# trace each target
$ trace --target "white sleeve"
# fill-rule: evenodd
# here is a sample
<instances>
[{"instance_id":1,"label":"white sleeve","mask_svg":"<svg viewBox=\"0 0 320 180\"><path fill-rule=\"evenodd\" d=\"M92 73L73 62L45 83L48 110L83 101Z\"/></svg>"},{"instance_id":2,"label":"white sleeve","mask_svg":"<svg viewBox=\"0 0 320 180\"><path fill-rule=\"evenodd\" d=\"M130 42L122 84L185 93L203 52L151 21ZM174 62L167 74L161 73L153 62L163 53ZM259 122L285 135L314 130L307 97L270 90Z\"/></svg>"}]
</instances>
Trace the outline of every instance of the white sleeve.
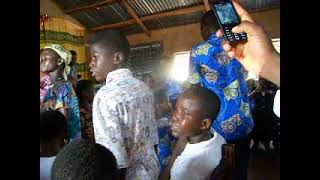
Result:
<instances>
[{"instance_id":1,"label":"white sleeve","mask_svg":"<svg viewBox=\"0 0 320 180\"><path fill-rule=\"evenodd\" d=\"M275 114L279 117L280 117L280 90L278 90L276 94L274 99L274 103L273 110Z\"/></svg>"}]
</instances>

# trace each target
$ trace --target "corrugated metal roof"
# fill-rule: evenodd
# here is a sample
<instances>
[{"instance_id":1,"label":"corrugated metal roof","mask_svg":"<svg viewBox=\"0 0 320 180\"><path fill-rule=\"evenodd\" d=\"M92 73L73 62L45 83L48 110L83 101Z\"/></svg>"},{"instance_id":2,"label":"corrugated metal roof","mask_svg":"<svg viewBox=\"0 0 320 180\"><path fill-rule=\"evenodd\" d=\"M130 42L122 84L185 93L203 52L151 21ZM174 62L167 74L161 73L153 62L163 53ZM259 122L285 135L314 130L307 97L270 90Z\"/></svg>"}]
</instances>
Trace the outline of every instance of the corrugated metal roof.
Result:
<instances>
[{"instance_id":1,"label":"corrugated metal roof","mask_svg":"<svg viewBox=\"0 0 320 180\"><path fill-rule=\"evenodd\" d=\"M137 14L139 16L144 16L158 13L175 9L197 5L201 4L204 1L200 0L129 0L128 3L134 10Z\"/></svg>"},{"instance_id":2,"label":"corrugated metal roof","mask_svg":"<svg viewBox=\"0 0 320 180\"><path fill-rule=\"evenodd\" d=\"M171 17L159 18L155 20L145 21L144 23L148 28L153 29L162 29L166 27L170 27L174 26L187 24L196 23L200 21L203 14L203 12L197 12L195 13L190 14L175 16Z\"/></svg>"},{"instance_id":3,"label":"corrugated metal roof","mask_svg":"<svg viewBox=\"0 0 320 180\"><path fill-rule=\"evenodd\" d=\"M101 7L98 11L97 9L93 9L85 10L80 13L76 13L72 16L80 22L85 22L84 25L89 28L95 27L101 25L107 24L111 24L131 19L131 16L122 8L120 4L116 3L113 4L108 6Z\"/></svg>"},{"instance_id":4,"label":"corrugated metal roof","mask_svg":"<svg viewBox=\"0 0 320 180\"><path fill-rule=\"evenodd\" d=\"M132 18L126 11L119 3L113 3L112 5L100 7L99 10L95 8L82 11L70 14L72 16L88 28L91 28L103 25L117 23L128 20ZM128 3L136 13L139 17L148 16L154 14L198 5L203 3L203 0L128 0ZM155 29L159 29L178 25L194 23L199 22L203 13L200 12L189 14L172 17L160 18L143 22L149 30ZM240 0L240 3L245 6L246 9L251 10L265 9L267 8L280 7L280 0ZM104 1L102 0L55 0L58 4L64 8L64 10L68 10ZM141 28L136 24L120 29L127 34L142 32Z\"/></svg>"},{"instance_id":5,"label":"corrugated metal roof","mask_svg":"<svg viewBox=\"0 0 320 180\"><path fill-rule=\"evenodd\" d=\"M64 10L68 10L80 7L89 5L100 2L105 1L103 0L53 0L57 3L62 6Z\"/></svg>"}]
</instances>

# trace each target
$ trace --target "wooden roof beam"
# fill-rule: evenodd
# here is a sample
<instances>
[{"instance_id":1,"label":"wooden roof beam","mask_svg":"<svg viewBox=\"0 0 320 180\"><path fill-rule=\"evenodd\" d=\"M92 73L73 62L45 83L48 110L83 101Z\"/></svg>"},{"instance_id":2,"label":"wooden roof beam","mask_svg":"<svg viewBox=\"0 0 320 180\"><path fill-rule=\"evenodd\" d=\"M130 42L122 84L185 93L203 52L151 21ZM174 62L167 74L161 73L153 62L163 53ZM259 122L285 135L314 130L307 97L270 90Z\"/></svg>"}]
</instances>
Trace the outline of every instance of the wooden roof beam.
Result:
<instances>
[{"instance_id":1,"label":"wooden roof beam","mask_svg":"<svg viewBox=\"0 0 320 180\"><path fill-rule=\"evenodd\" d=\"M65 13L69 14L76 13L89 9L97 8L98 7L107 6L112 4L114 0L106 0L98 3L96 3L89 5L80 7L68 10L65 10Z\"/></svg>"},{"instance_id":2,"label":"wooden roof beam","mask_svg":"<svg viewBox=\"0 0 320 180\"><path fill-rule=\"evenodd\" d=\"M143 23L141 20L134 11L131 7L127 2L126 0L121 0L121 4L124 6L127 11L137 24L139 24L139 25L146 34L150 37L151 35L150 31L147 28Z\"/></svg>"},{"instance_id":3,"label":"wooden roof beam","mask_svg":"<svg viewBox=\"0 0 320 180\"><path fill-rule=\"evenodd\" d=\"M209 0L203 0L203 1L205 8L206 12L211 10L211 7L208 1Z\"/></svg>"},{"instance_id":4,"label":"wooden roof beam","mask_svg":"<svg viewBox=\"0 0 320 180\"><path fill-rule=\"evenodd\" d=\"M201 11L205 13L205 9L204 5L199 5L197 6L196 6L185 8L167 12L159 13L147 16L141 17L140 19L142 22L155 19L158 18L168 17L182 15L189 14ZM105 29L115 29L125 27L131 25L135 23L135 20L131 19L132 20L129 20L113 24L108 24L92 28L89 30L96 31L97 31Z\"/></svg>"}]
</instances>

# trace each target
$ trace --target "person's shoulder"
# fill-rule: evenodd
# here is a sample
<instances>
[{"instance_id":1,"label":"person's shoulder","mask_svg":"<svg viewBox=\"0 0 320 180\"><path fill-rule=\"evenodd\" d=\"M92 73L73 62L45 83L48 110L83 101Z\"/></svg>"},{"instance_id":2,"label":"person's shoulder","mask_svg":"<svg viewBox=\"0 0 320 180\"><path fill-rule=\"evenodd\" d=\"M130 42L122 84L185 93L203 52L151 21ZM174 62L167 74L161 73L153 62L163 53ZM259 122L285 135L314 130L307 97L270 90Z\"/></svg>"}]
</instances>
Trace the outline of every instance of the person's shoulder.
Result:
<instances>
[{"instance_id":1,"label":"person's shoulder","mask_svg":"<svg viewBox=\"0 0 320 180\"><path fill-rule=\"evenodd\" d=\"M198 43L192 47L192 51L193 50L199 49L197 48L204 46L202 45L206 45L210 46L211 44L212 43L205 41L203 41Z\"/></svg>"},{"instance_id":2,"label":"person's shoulder","mask_svg":"<svg viewBox=\"0 0 320 180\"><path fill-rule=\"evenodd\" d=\"M212 41L203 41L205 42L201 42L196 45L192 48L191 55L192 58L196 58L201 57L199 58L207 57L217 46L216 44L211 42Z\"/></svg>"},{"instance_id":3,"label":"person's shoulder","mask_svg":"<svg viewBox=\"0 0 320 180\"><path fill-rule=\"evenodd\" d=\"M214 134L214 138L213 136L209 141L210 144L212 144L208 147L214 147L213 145L219 146L223 146L221 145L226 144L226 141L224 137L217 132L212 133Z\"/></svg>"},{"instance_id":4,"label":"person's shoulder","mask_svg":"<svg viewBox=\"0 0 320 180\"><path fill-rule=\"evenodd\" d=\"M99 89L95 95L96 98L101 98L99 99L107 98L109 94L113 92L113 90L110 86L109 84L106 84L104 85L100 88Z\"/></svg>"},{"instance_id":5,"label":"person's shoulder","mask_svg":"<svg viewBox=\"0 0 320 180\"><path fill-rule=\"evenodd\" d=\"M131 83L130 86L130 88L133 88L137 94L142 94L140 93L147 94L152 94L152 90L142 81L134 77L130 77L130 79L129 79Z\"/></svg>"}]
</instances>

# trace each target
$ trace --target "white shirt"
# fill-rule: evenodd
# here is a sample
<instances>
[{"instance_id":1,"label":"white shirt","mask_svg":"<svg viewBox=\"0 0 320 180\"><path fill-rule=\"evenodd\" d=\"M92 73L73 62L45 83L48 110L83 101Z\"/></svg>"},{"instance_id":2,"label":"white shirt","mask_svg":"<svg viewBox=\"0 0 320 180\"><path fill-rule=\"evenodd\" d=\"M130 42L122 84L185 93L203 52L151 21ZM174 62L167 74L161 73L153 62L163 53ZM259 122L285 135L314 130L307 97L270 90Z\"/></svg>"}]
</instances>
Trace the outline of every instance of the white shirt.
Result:
<instances>
[{"instance_id":1,"label":"white shirt","mask_svg":"<svg viewBox=\"0 0 320 180\"><path fill-rule=\"evenodd\" d=\"M274 100L274 104L273 109L274 113L279 117L280 117L280 91L279 89L276 93Z\"/></svg>"},{"instance_id":2,"label":"white shirt","mask_svg":"<svg viewBox=\"0 0 320 180\"><path fill-rule=\"evenodd\" d=\"M158 136L153 103L153 95L152 93L145 83L133 77L131 72L127 69L119 69L109 73L106 79L106 84L100 88L94 98L93 105L93 123L96 142L106 147L115 155L119 168L127 168L126 179L135 180L135 179L154 180L158 179L160 167L154 148L154 145L158 143Z\"/></svg>"},{"instance_id":3,"label":"white shirt","mask_svg":"<svg viewBox=\"0 0 320 180\"><path fill-rule=\"evenodd\" d=\"M50 180L51 178L51 172L52 166L56 156L52 156L54 157L40 157L40 180Z\"/></svg>"},{"instance_id":4,"label":"white shirt","mask_svg":"<svg viewBox=\"0 0 320 180\"><path fill-rule=\"evenodd\" d=\"M209 180L213 172L213 171L220 162L222 155L222 145L226 143L226 142L222 136L215 132L214 137L206 141L194 144L187 144L183 152L176 159L172 167L171 172L171 180Z\"/></svg>"}]
</instances>

